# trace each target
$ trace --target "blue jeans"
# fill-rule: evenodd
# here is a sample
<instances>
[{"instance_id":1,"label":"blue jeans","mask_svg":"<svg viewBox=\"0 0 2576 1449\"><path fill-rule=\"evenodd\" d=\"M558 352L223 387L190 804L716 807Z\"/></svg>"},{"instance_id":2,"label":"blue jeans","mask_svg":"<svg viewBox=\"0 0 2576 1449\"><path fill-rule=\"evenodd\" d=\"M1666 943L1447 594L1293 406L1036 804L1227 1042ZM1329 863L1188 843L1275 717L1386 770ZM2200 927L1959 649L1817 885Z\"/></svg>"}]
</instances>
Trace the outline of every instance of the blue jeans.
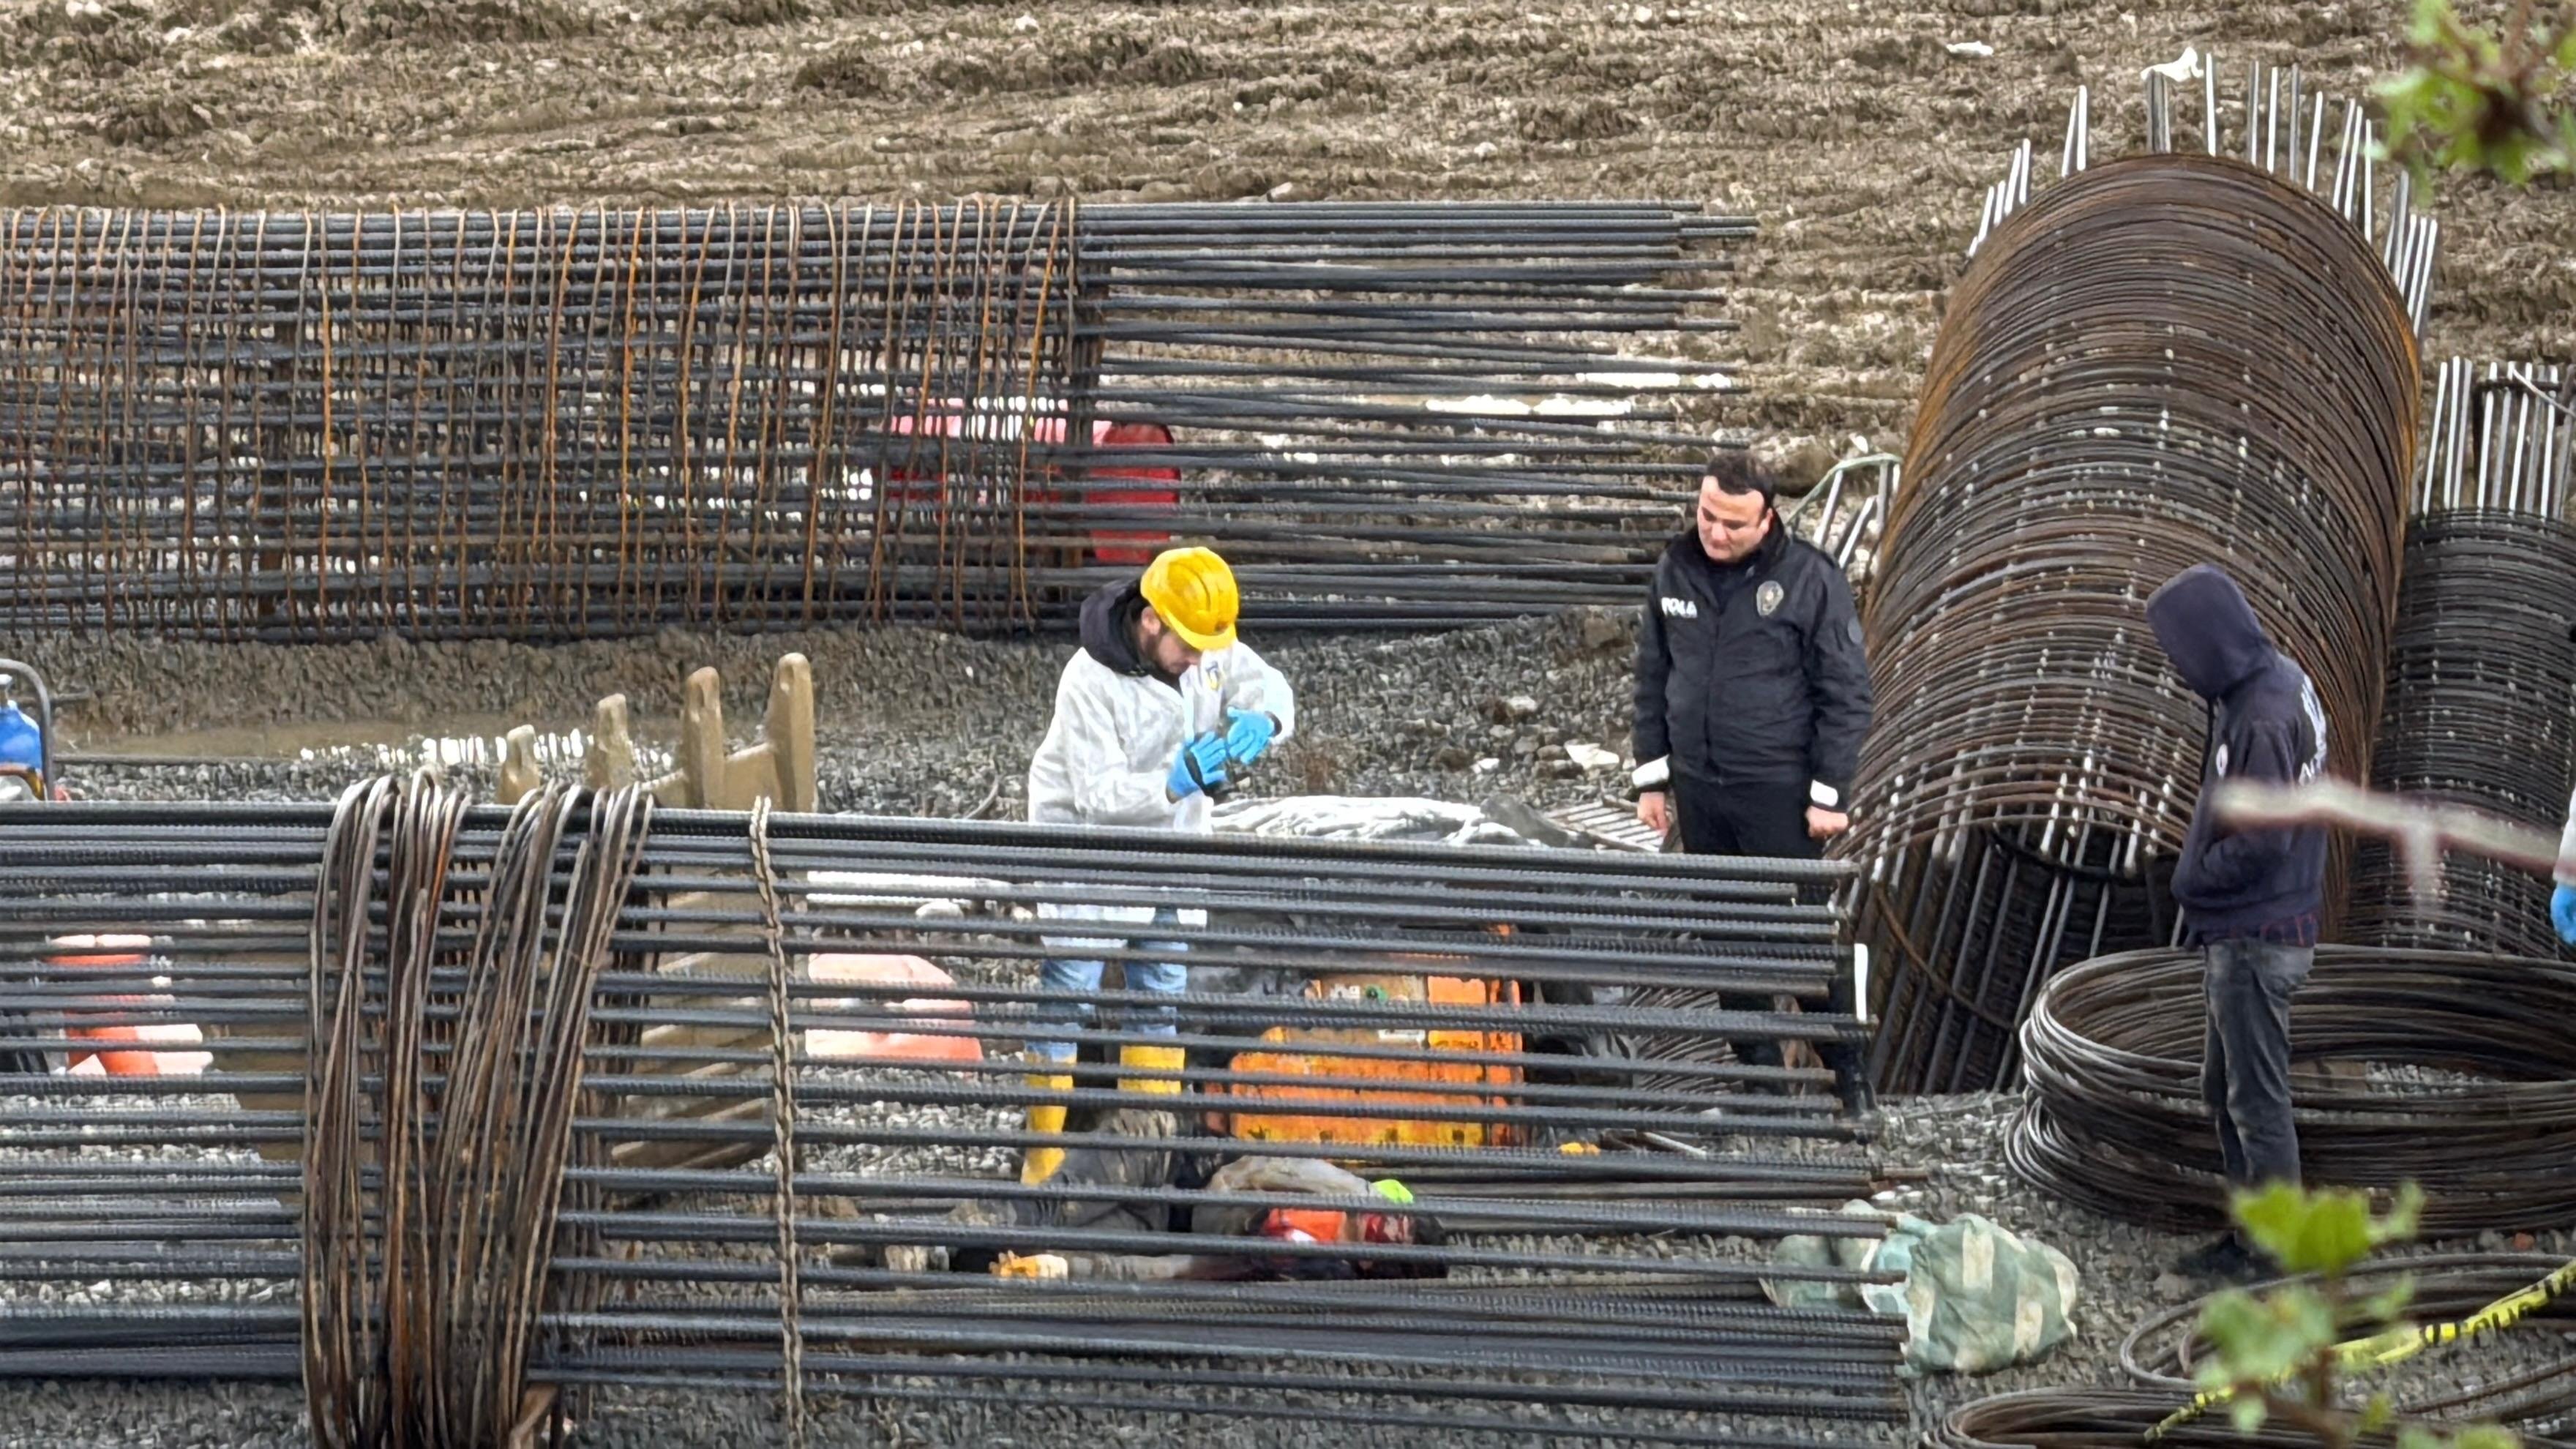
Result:
<instances>
[{"instance_id":1,"label":"blue jeans","mask_svg":"<svg viewBox=\"0 0 2576 1449\"><path fill-rule=\"evenodd\" d=\"M1124 964L1126 990L1176 995L1186 992L1188 969L1185 961L1129 961ZM1106 963L1098 959L1046 959L1041 966L1041 982L1047 989L1095 991L1100 987ZM1176 1036L1176 1015L1167 1007L1137 1008L1135 1029L1146 1035ZM1037 1013L1041 1018L1055 1021L1076 1020L1087 1025L1095 1010L1093 1002L1072 1003L1044 1002ZM1187 954L1187 943L1168 939L1131 939L1128 949L1179 956ZM1071 1062L1077 1054L1073 1043L1061 1041L1032 1042L1033 1052L1055 1063ZM1179 918L1173 909L1157 909L1151 924L1176 927Z\"/></svg>"}]
</instances>

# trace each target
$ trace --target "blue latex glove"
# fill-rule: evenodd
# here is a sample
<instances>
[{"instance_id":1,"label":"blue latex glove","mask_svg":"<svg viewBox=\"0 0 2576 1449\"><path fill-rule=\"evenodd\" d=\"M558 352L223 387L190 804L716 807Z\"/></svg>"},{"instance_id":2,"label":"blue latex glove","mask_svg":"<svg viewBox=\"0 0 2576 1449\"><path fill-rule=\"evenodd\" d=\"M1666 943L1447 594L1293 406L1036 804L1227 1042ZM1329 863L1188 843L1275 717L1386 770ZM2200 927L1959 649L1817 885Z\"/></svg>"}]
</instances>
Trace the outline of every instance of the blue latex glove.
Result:
<instances>
[{"instance_id":1,"label":"blue latex glove","mask_svg":"<svg viewBox=\"0 0 2576 1449\"><path fill-rule=\"evenodd\" d=\"M1225 736L1210 730L1185 743L1176 756L1167 783L1167 789L1176 802L1197 793L1217 793L1227 786L1228 751Z\"/></svg>"},{"instance_id":2,"label":"blue latex glove","mask_svg":"<svg viewBox=\"0 0 2576 1449\"><path fill-rule=\"evenodd\" d=\"M2572 946L2576 946L2576 885L2559 884L2554 891L2551 903L2551 918L2562 940Z\"/></svg>"},{"instance_id":3,"label":"blue latex glove","mask_svg":"<svg viewBox=\"0 0 2576 1449\"><path fill-rule=\"evenodd\" d=\"M1228 725L1225 735L1226 751L1235 762L1248 765L1258 760L1269 748L1277 733L1277 721L1265 712L1229 709L1227 713Z\"/></svg>"}]
</instances>

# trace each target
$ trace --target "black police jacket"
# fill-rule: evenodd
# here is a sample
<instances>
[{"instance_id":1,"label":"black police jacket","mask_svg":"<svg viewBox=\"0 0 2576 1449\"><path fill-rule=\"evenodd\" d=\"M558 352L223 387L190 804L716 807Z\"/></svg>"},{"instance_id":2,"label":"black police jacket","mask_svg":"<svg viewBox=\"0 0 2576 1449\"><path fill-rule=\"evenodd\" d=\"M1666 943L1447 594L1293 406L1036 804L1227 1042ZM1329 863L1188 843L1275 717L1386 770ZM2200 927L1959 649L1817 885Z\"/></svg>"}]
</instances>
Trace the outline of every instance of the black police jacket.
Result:
<instances>
[{"instance_id":1,"label":"black police jacket","mask_svg":"<svg viewBox=\"0 0 2576 1449\"><path fill-rule=\"evenodd\" d=\"M1871 717L1872 696L1860 625L1847 579L1827 554L1792 536L1775 519L1770 536L1740 565L1720 565L1708 559L1695 531L1685 531L1668 544L1659 561L1639 631L1633 743L1640 789L1662 789L1672 775L1708 784L1806 782L1812 804L1847 810L1862 741Z\"/></svg>"}]
</instances>

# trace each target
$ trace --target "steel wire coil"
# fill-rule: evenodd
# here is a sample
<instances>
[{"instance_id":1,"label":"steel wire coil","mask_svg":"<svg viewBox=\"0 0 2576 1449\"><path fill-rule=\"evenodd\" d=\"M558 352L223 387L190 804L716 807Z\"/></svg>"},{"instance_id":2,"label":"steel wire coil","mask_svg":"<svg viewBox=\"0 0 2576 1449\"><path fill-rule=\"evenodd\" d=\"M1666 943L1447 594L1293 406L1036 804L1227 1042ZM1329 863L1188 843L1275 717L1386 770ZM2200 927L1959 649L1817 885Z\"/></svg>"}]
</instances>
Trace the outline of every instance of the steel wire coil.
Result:
<instances>
[{"instance_id":1,"label":"steel wire coil","mask_svg":"<svg viewBox=\"0 0 2576 1449\"><path fill-rule=\"evenodd\" d=\"M0 211L0 549L13 577L0 625L267 640L618 636L679 624L751 631L858 620L1003 630L1068 624L1083 593L1176 539L1216 543L1239 564L1257 622L1430 629L1592 603L1634 604L1698 466L1656 452L1706 444L1669 401L1734 390L1723 371L1639 349L1723 327L1688 283L1752 225L1660 202L1096 207L1006 202L642 212L255 214L50 209Z\"/></svg>"},{"instance_id":2,"label":"steel wire coil","mask_svg":"<svg viewBox=\"0 0 2576 1449\"><path fill-rule=\"evenodd\" d=\"M1654 993L1714 985L1818 999L1848 963L1828 889L1845 866L1622 853L1365 845L957 822L655 810L548 789L510 810L473 808L421 781L358 788L338 806L63 804L0 809L0 999L21 1049L48 1057L208 1052L205 1076L0 1074L0 1375L303 1376L326 1442L371 1445L376 1426L430 1413L490 1421L514 1386L785 1389L791 1426L808 1394L945 1396L985 1403L1104 1395L1158 1419L1222 1410L1398 1428L1439 1416L1460 1430L1649 1442L1826 1444L1832 1421L1892 1421L1901 1326L1860 1312L1775 1308L1759 1285L1795 1271L1724 1248L1720 1239L1877 1232L1832 1208L1890 1180L1812 1070L1637 1056L1623 1041L1856 1040L1862 1023L1828 1011L1720 1012ZM1374 1212L1416 1227L1393 1240L1288 1242L1199 1222L1307 1207ZM1078 950L1112 964L1168 959L1179 942L1192 971L1182 994L1044 986L1037 963ZM1404 1181L1409 1202L1236 1184L1207 1170L1240 1156ZM1010 1159L1051 1144L1097 1165L1025 1185ZM1070 1282L990 1275L1011 1254L1062 1255ZM1150 927L1047 912L1128 904L1173 910ZM1076 1045L1057 1083L1016 1054L1031 1039ZM101 1035L182 1023L206 1035L182 1046ZM1175 1067L1121 1060L1137 1045L1178 1047ZM894 957L947 973L849 974ZM1068 1106L1061 1132L1032 1127L1028 1107ZM44 1300L49 1285L98 1283L79 1304ZM1722 1142L1807 1141L1798 1156ZM962 1048L893 1054L892 1037Z\"/></svg>"},{"instance_id":3,"label":"steel wire coil","mask_svg":"<svg viewBox=\"0 0 2576 1449\"><path fill-rule=\"evenodd\" d=\"M2396 636L2388 667L2389 687L2372 770L2374 788L2465 805L2539 828L2561 823L2576 776L2576 653L2568 634L2576 618L2576 530L2555 518L2505 508L2436 511L2417 520L2408 541ZM2369 839L2357 849L2345 936L2357 944L2557 957L2562 950L2548 919L2549 879L2465 854L2446 853L2439 864L2439 894L2418 895L2405 859L2385 840Z\"/></svg>"},{"instance_id":4,"label":"steel wire coil","mask_svg":"<svg viewBox=\"0 0 2576 1449\"><path fill-rule=\"evenodd\" d=\"M2138 1449L2146 1434L2182 1403L2182 1396L2137 1389L2092 1388L2031 1390L1980 1399L1951 1412L1939 1428L1926 1431L1921 1440L1924 1449ZM2312 1449L2318 1440L2311 1431L2273 1419L2252 1433L2241 1433L2222 1417L2180 1425L2159 1442L2185 1449ZM2390 1435L2365 1435L2355 1442L2363 1449L2387 1449L2397 1441ZM2521 1441L2538 1449L2555 1449L2567 1441L2526 1433Z\"/></svg>"},{"instance_id":5,"label":"steel wire coil","mask_svg":"<svg viewBox=\"0 0 2576 1449\"><path fill-rule=\"evenodd\" d=\"M2576 967L2557 961L2460 953L2325 946L2292 1004L2293 1095L2306 1180L2385 1193L2413 1180L2425 1189L2424 1230L2435 1235L2561 1227L2576 1214L2576 1043L2563 1028L2576 1014ZM2223 1222L2225 1185L2201 1084L2203 970L2197 955L2159 949L2108 956L2061 972L2047 984L2022 1031L2029 1092L2008 1140L2008 1163L2018 1175L2060 1198L2108 1216L2178 1230Z\"/></svg>"},{"instance_id":6,"label":"steel wire coil","mask_svg":"<svg viewBox=\"0 0 2576 1449\"><path fill-rule=\"evenodd\" d=\"M2150 153L2092 165L2043 190L1990 231L1951 297L1930 366L1867 609L1879 718L1863 752L1856 831L1841 853L1873 863L1857 916L1887 974L1874 1071L1883 1090L1956 1090L2008 1083L2017 1061L2014 1028L2051 971L2096 952L2164 944L2174 926L2158 875L2179 845L2199 783L2206 707L2173 676L2142 616L2147 594L2185 566L2216 561L2237 577L2279 647L2309 670L2329 719L2330 770L2358 780L2367 767L2393 613L2406 485L2416 450L2418 357L2407 300L2357 224L2295 181L2223 156Z\"/></svg>"},{"instance_id":7,"label":"steel wire coil","mask_svg":"<svg viewBox=\"0 0 2576 1449\"><path fill-rule=\"evenodd\" d=\"M2403 1281L2411 1288L2404 1307L2405 1322L2420 1325L2454 1322L2539 1281L2561 1265L2562 1260L2536 1253L2477 1253L2375 1259L2356 1266L2345 1278L2356 1300ZM2576 1410L2576 1357L2561 1357L2501 1376L2482 1375L2467 1388L2411 1389L2390 1396L2394 1409L2412 1418L2561 1427ZM2198 1327L2210 1297L2203 1297L2154 1313L2134 1326L2119 1346L2123 1370L2140 1386L2184 1397L2200 1390L2193 1371L2210 1348ZM2576 1303L2563 1297L2546 1304L2507 1332L2526 1336L2568 1333L2576 1324ZM2357 1313L2343 1326L2346 1338L2374 1331L2377 1326ZM2444 1345L2428 1350L2437 1355L2473 1353L2471 1347ZM2350 1386L2365 1394L2379 1387L2370 1378L2355 1378Z\"/></svg>"}]
</instances>

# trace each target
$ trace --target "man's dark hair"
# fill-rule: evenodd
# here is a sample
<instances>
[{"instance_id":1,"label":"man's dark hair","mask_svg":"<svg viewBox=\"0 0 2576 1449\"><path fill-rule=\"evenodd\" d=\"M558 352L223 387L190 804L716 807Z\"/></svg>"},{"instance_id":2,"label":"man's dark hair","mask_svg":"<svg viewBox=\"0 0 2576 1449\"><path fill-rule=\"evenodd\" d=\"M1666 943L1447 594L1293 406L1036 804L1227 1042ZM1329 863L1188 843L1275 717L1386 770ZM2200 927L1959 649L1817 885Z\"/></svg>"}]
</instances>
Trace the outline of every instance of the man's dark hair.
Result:
<instances>
[{"instance_id":1,"label":"man's dark hair","mask_svg":"<svg viewBox=\"0 0 2576 1449\"><path fill-rule=\"evenodd\" d=\"M1777 479L1756 461L1747 449L1720 449L1711 454L1703 468L1703 479L1714 479L1722 492L1732 495L1756 493L1768 507L1776 502Z\"/></svg>"}]
</instances>

